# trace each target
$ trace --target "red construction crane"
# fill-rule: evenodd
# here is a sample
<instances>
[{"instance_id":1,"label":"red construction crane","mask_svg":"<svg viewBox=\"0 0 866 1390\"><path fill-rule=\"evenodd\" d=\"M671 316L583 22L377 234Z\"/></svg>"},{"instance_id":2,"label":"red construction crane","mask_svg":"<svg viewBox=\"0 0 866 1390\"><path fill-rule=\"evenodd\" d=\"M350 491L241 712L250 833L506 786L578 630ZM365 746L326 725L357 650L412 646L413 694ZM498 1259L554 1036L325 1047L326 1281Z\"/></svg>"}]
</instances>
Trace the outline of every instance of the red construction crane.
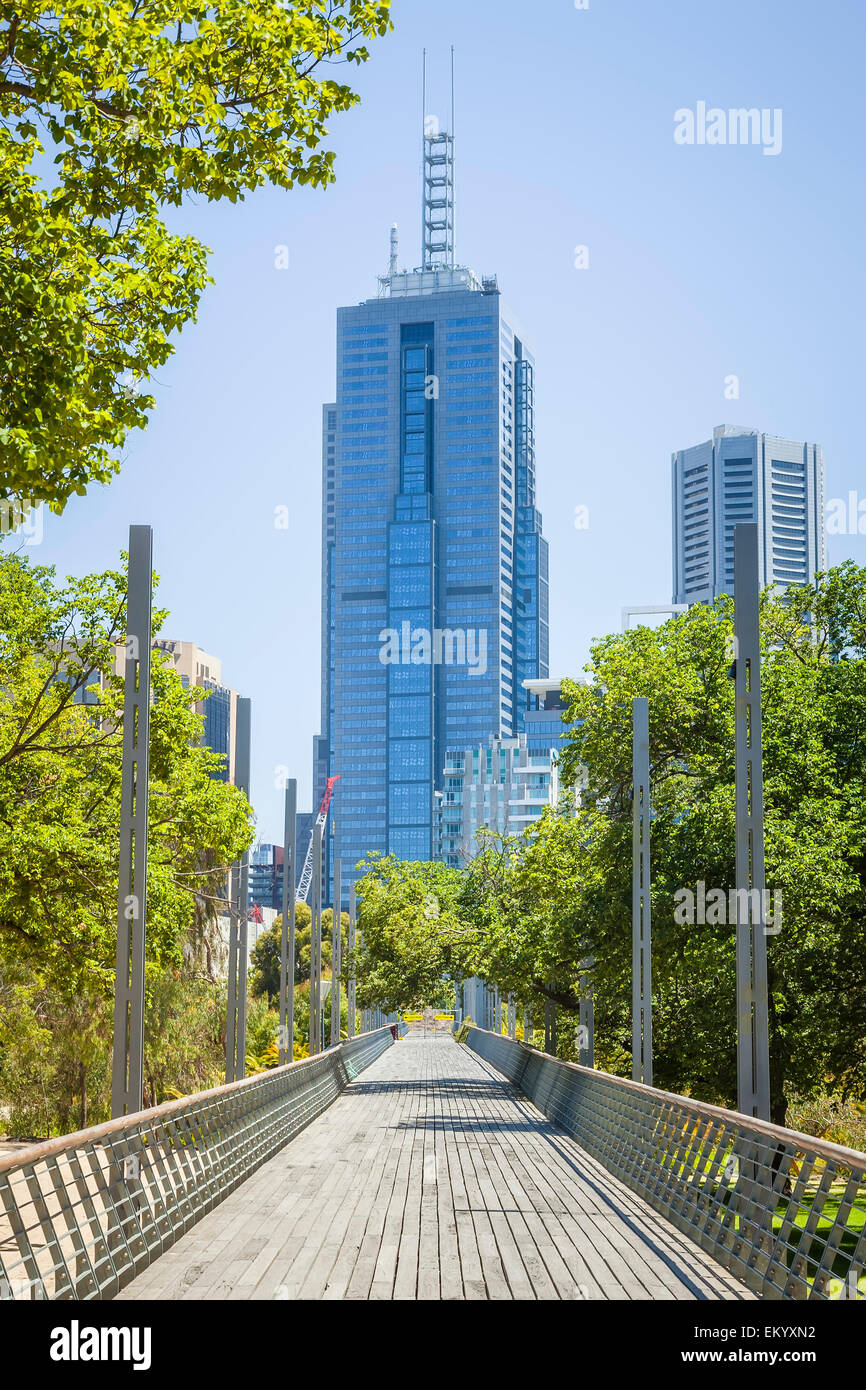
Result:
<instances>
[{"instance_id":1,"label":"red construction crane","mask_svg":"<svg viewBox=\"0 0 866 1390\"><path fill-rule=\"evenodd\" d=\"M340 778L339 774L328 779L325 791L310 839L302 873L296 894L296 903L306 902L312 878L313 868L313 846L316 826L320 826L323 831L327 820L329 808L335 784Z\"/></svg>"}]
</instances>

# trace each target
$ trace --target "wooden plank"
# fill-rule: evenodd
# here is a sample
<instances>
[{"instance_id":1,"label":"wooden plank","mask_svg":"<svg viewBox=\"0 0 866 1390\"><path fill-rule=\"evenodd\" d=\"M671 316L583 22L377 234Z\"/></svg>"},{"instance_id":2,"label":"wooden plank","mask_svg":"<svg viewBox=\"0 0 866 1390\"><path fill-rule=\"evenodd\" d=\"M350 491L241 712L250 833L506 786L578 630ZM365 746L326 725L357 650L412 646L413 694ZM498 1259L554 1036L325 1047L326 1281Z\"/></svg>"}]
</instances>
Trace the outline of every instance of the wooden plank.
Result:
<instances>
[{"instance_id":1,"label":"wooden plank","mask_svg":"<svg viewBox=\"0 0 866 1390\"><path fill-rule=\"evenodd\" d=\"M409 1036L377 1060L329 1108L120 1293L119 1299L528 1300L750 1298L749 1291L589 1156L486 1063L445 1034Z\"/></svg>"}]
</instances>

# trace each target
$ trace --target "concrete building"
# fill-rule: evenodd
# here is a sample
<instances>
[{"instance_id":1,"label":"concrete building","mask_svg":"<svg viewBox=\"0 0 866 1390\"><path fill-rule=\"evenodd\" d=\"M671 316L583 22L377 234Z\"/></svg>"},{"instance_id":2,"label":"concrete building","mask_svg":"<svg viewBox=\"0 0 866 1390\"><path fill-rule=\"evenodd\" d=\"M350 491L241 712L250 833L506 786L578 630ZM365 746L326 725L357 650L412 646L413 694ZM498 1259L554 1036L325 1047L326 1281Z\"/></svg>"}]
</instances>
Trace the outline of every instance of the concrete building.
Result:
<instances>
[{"instance_id":1,"label":"concrete building","mask_svg":"<svg viewBox=\"0 0 866 1390\"><path fill-rule=\"evenodd\" d=\"M561 788L557 759L565 727L562 716L565 710L560 681L542 678L524 681L521 709L522 732L512 738L491 738L482 745L464 750L450 750L446 755L443 788L437 796L435 849L438 860L459 868L477 852L477 831L483 827L504 835L520 835L537 821L546 807L563 805L567 795L574 806L574 789Z\"/></svg>"},{"instance_id":2,"label":"concrete building","mask_svg":"<svg viewBox=\"0 0 866 1390\"><path fill-rule=\"evenodd\" d=\"M723 425L716 428L710 441L673 453L673 604L709 602L722 593L733 594L733 531L738 522L757 522L759 530L759 574L762 585L809 584L826 565L824 457L819 445L784 439L747 428Z\"/></svg>"},{"instance_id":3,"label":"concrete building","mask_svg":"<svg viewBox=\"0 0 866 1390\"><path fill-rule=\"evenodd\" d=\"M233 784L234 774L238 692L223 684L221 660L205 652L194 643L158 637L154 643L154 650L165 654L185 687L196 686L210 691L208 698L197 703L196 711L204 717L205 725L202 743L224 757L226 761L219 779Z\"/></svg>"}]
</instances>

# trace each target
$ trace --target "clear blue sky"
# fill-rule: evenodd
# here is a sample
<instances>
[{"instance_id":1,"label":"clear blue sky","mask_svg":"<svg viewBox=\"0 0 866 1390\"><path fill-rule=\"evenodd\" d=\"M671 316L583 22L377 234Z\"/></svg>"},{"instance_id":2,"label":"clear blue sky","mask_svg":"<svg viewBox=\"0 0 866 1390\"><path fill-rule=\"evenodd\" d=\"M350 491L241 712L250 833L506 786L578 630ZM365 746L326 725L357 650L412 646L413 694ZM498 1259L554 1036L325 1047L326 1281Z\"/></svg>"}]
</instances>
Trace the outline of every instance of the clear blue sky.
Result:
<instances>
[{"instance_id":1,"label":"clear blue sky","mask_svg":"<svg viewBox=\"0 0 866 1390\"><path fill-rule=\"evenodd\" d=\"M274 767L285 763L299 779L300 805L310 804L311 742L319 717L320 405L333 397L335 308L373 296L387 263L389 226L399 223L403 261L418 263L420 184L420 54L429 49L429 111L446 116L449 45L457 55L458 257L482 273L497 273L505 300L523 322L537 357L537 454L539 497L551 554L551 670L575 675L594 636L619 629L622 605L668 602L671 596L670 455L726 422L819 442L826 452L828 498L866 492L863 444L864 203L862 74L866 13L859 0L591 1L587 11L567 0L394 1L395 34L376 43L365 69L348 73L364 103L331 123L338 182L328 190L262 191L239 206L198 204L172 219L211 246L214 283L155 386L157 406L149 429L129 440L121 476L45 521L45 540L31 558L77 574L114 565L131 522L153 524L160 602L171 610L166 635L194 641L223 660L224 679L253 700L253 797L263 838L281 840L281 794L274 785ZM674 112L704 99L709 106L783 109L783 148L778 158L751 147L679 147L673 140ZM866 561L866 536L830 537L829 559ZM577 506L590 507L590 530L576 531L572 520ZM740 377L741 400L724 400L727 375ZM289 530L274 529L274 507L289 505ZM274 269L274 247L289 247L290 269ZM589 270L574 269L576 245L589 246Z\"/></svg>"}]
</instances>

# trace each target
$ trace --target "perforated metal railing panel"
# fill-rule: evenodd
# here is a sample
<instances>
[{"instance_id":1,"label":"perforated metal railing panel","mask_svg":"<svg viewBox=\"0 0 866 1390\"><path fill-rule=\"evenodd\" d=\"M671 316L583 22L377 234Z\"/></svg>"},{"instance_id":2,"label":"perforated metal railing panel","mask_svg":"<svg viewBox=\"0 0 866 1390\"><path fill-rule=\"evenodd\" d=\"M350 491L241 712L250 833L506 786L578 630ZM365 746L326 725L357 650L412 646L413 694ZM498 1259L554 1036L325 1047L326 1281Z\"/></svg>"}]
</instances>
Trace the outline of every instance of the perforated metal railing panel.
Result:
<instances>
[{"instance_id":1,"label":"perforated metal railing panel","mask_svg":"<svg viewBox=\"0 0 866 1390\"><path fill-rule=\"evenodd\" d=\"M562 1127L590 1154L753 1290L768 1299L866 1299L866 1155L739 1114L558 1060L509 1038L473 1028L467 1044L520 1089L547 1117Z\"/></svg>"},{"instance_id":2,"label":"perforated metal railing panel","mask_svg":"<svg viewBox=\"0 0 866 1390\"><path fill-rule=\"evenodd\" d=\"M103 1299L110 1298L332 1103L346 1085L395 1041L391 1027L385 1027L343 1043L318 1056L36 1146L0 1159L0 1299Z\"/></svg>"}]
</instances>

